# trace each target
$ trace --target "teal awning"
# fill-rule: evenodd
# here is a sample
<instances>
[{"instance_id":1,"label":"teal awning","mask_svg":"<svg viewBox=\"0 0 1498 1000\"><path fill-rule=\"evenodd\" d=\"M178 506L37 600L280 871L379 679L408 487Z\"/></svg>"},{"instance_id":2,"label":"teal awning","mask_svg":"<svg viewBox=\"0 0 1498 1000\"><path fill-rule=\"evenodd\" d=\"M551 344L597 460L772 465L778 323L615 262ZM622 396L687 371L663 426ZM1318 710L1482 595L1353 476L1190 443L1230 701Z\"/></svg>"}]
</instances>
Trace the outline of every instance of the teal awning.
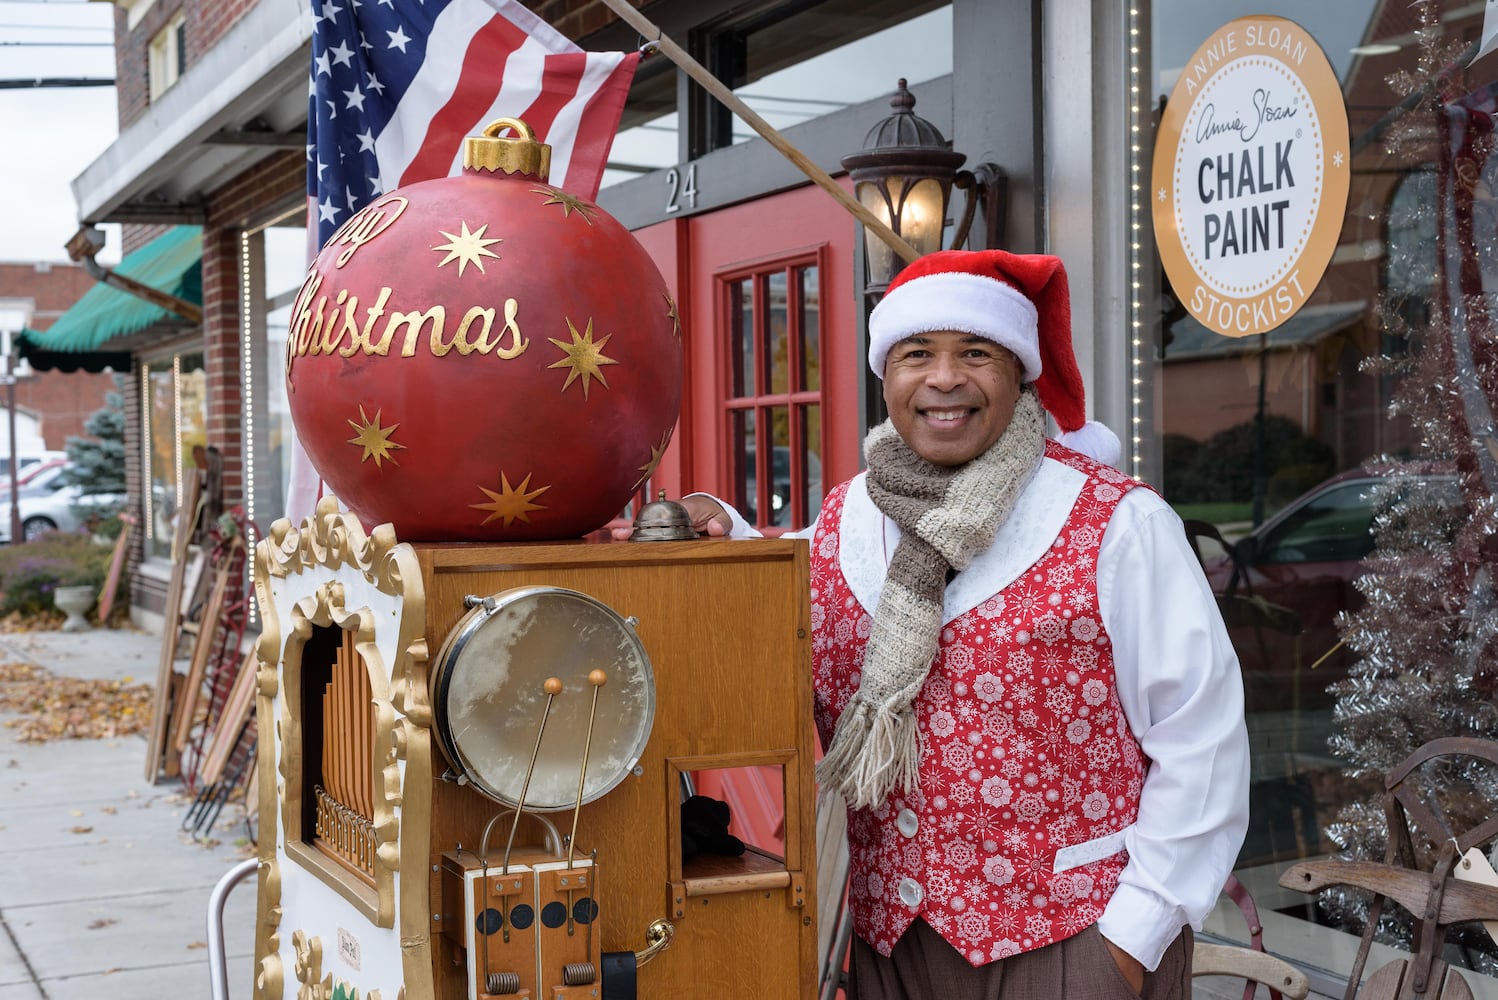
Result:
<instances>
[{"instance_id":1,"label":"teal awning","mask_svg":"<svg viewBox=\"0 0 1498 1000\"><path fill-rule=\"evenodd\" d=\"M25 330L21 338L20 352L36 367L71 370L81 366L96 370L115 363L78 356L109 353L119 355L122 345L109 343L162 322L185 323L182 317L162 307L100 282L88 291L45 332ZM175 227L124 257L114 272L173 296L201 306L202 300L202 227L184 225Z\"/></svg>"}]
</instances>

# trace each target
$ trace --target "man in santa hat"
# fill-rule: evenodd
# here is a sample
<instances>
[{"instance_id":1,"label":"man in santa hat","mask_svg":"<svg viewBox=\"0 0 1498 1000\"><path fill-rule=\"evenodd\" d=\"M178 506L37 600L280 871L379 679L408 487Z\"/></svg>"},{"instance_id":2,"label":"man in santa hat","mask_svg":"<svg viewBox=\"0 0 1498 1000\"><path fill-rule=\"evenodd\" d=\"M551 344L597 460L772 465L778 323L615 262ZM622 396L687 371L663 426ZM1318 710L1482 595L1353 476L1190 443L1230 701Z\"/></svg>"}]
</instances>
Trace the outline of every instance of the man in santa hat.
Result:
<instances>
[{"instance_id":1,"label":"man in santa hat","mask_svg":"<svg viewBox=\"0 0 1498 1000\"><path fill-rule=\"evenodd\" d=\"M1117 471L1118 438L1086 419L1082 381L1072 353L1069 294L1062 262L1051 256L951 251L926 256L903 270L870 317L869 365L882 380L889 419L866 437L867 471L829 493L811 530L811 591L817 724L826 750L817 779L848 802L849 903L855 931L850 992L855 1000L1190 997L1190 933L1211 909L1241 847L1247 823L1248 751L1239 668L1214 600L1176 515L1156 493ZM705 534L753 535L753 528L715 499L698 494L682 501ZM1057 441L1045 439L1047 413L1063 431Z\"/></svg>"}]
</instances>

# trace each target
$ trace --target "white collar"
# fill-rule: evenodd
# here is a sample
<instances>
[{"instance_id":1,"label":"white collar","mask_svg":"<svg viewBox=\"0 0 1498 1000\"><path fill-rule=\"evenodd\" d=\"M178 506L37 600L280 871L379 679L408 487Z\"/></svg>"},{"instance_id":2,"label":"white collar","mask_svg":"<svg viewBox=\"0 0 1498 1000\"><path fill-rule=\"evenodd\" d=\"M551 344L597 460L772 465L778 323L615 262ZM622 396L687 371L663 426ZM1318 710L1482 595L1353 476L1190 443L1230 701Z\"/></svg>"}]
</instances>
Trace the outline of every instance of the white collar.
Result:
<instances>
[{"instance_id":1,"label":"white collar","mask_svg":"<svg viewBox=\"0 0 1498 1000\"><path fill-rule=\"evenodd\" d=\"M1087 478L1085 474L1063 463L1046 458L1023 489L1012 513L996 534L993 544L947 585L944 598L943 624L954 620L1008 586L1046 553L1066 522ZM900 529L876 508L867 492L865 472L850 481L842 510L839 557L841 568L857 601L872 614L877 608L888 565L900 539Z\"/></svg>"}]
</instances>

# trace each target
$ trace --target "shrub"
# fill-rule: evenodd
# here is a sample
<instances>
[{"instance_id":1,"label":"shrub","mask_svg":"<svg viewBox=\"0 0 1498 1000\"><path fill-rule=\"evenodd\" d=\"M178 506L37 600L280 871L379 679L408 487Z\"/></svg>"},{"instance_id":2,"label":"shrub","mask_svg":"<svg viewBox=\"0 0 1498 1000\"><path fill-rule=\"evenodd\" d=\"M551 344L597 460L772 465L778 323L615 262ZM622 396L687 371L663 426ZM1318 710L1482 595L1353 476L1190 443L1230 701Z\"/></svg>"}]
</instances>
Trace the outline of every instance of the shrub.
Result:
<instances>
[{"instance_id":1,"label":"shrub","mask_svg":"<svg viewBox=\"0 0 1498 1000\"><path fill-rule=\"evenodd\" d=\"M53 606L53 593L58 586L87 585L97 588L102 587L112 553L111 547L98 544L87 535L72 533L50 533L37 541L0 548L0 615L15 612L29 614L50 610Z\"/></svg>"}]
</instances>

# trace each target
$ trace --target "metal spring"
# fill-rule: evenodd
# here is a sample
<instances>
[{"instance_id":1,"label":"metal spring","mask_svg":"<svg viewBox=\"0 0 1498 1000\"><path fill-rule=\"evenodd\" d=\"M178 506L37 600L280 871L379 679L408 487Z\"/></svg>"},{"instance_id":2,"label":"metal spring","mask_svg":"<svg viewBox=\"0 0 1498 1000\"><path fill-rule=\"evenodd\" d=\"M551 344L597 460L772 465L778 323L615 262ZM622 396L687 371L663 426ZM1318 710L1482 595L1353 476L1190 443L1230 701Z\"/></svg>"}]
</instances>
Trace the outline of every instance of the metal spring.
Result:
<instances>
[{"instance_id":1,"label":"metal spring","mask_svg":"<svg viewBox=\"0 0 1498 1000\"><path fill-rule=\"evenodd\" d=\"M486 986L488 995L511 995L518 994L520 990L520 978L518 974L513 972L495 972L488 974Z\"/></svg>"},{"instance_id":2,"label":"metal spring","mask_svg":"<svg viewBox=\"0 0 1498 1000\"><path fill-rule=\"evenodd\" d=\"M592 963L586 962L582 963L573 963L564 965L562 972L563 983L567 986L583 986L593 984L597 978L597 973L595 967Z\"/></svg>"}]
</instances>

